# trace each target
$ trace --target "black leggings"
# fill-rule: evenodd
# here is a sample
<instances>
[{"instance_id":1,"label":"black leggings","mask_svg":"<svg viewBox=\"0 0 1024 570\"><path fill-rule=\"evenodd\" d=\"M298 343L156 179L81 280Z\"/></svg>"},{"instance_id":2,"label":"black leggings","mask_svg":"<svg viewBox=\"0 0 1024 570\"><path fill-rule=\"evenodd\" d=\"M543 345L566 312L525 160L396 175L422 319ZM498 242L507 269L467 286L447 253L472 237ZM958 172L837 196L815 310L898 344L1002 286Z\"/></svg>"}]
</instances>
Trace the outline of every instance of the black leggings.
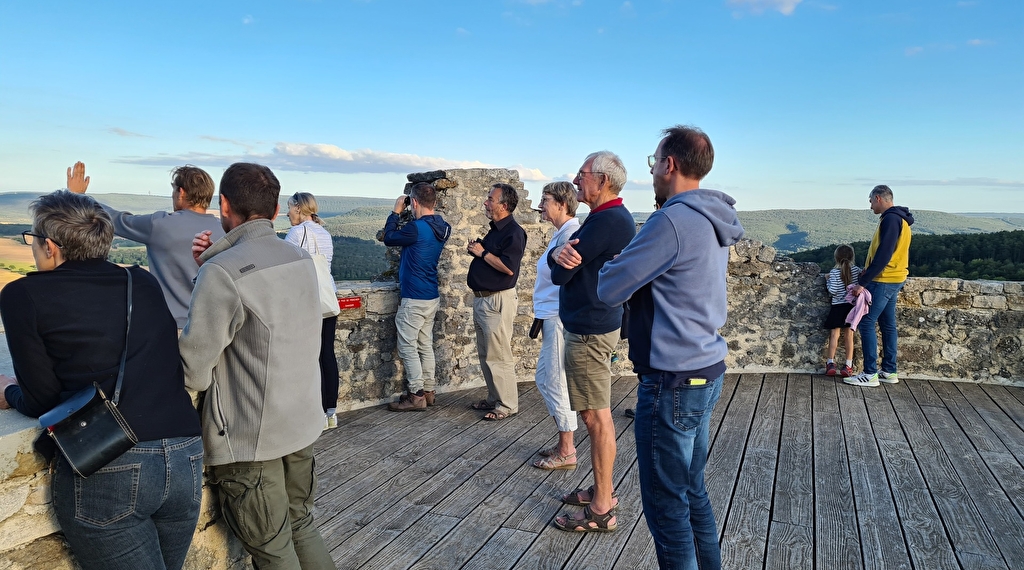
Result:
<instances>
[{"instance_id":1,"label":"black leggings","mask_svg":"<svg viewBox=\"0 0 1024 570\"><path fill-rule=\"evenodd\" d=\"M339 371L334 349L337 316L323 318L322 327L320 358L322 406L325 413L328 409L337 407L339 388Z\"/></svg>"}]
</instances>

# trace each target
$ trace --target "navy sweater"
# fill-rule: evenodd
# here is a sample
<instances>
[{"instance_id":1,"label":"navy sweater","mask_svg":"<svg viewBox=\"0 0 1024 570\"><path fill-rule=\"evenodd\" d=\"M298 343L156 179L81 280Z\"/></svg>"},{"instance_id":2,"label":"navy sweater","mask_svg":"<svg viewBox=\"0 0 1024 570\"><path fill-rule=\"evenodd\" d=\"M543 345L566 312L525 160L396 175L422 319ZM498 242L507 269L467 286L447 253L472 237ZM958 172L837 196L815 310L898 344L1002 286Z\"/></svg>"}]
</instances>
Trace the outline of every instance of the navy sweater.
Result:
<instances>
[{"instance_id":1,"label":"navy sweater","mask_svg":"<svg viewBox=\"0 0 1024 570\"><path fill-rule=\"evenodd\" d=\"M559 316L566 331L581 335L609 333L620 328L622 323L622 306L610 306L597 297L598 274L600 269L627 245L635 234L635 222L625 206L618 205L590 213L578 231L569 237L570 241L579 239L579 243L572 246L582 257L582 264L571 270L567 270L556 263L552 253L547 257L553 283L560 286L559 297Z\"/></svg>"}]
</instances>

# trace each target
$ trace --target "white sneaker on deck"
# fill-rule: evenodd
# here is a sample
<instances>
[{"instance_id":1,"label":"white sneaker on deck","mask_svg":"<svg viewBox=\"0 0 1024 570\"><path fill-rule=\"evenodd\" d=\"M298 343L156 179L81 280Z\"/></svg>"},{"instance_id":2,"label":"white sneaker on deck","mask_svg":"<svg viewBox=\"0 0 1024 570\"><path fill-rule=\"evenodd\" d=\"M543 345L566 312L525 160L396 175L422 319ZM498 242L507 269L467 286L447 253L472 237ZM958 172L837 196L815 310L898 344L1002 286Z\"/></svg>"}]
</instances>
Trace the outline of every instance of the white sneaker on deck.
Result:
<instances>
[{"instance_id":1,"label":"white sneaker on deck","mask_svg":"<svg viewBox=\"0 0 1024 570\"><path fill-rule=\"evenodd\" d=\"M336 414L332 414L328 415L325 415L325 425L324 430L333 429L338 427L337 419Z\"/></svg>"},{"instance_id":2,"label":"white sneaker on deck","mask_svg":"<svg viewBox=\"0 0 1024 570\"><path fill-rule=\"evenodd\" d=\"M858 375L849 377L843 378L843 382L850 385L865 387L874 387L879 386L879 377L878 373L870 374L863 373Z\"/></svg>"},{"instance_id":3,"label":"white sneaker on deck","mask_svg":"<svg viewBox=\"0 0 1024 570\"><path fill-rule=\"evenodd\" d=\"M894 384L899 383L897 372L889 373L881 371L878 374L878 380L883 383Z\"/></svg>"}]
</instances>

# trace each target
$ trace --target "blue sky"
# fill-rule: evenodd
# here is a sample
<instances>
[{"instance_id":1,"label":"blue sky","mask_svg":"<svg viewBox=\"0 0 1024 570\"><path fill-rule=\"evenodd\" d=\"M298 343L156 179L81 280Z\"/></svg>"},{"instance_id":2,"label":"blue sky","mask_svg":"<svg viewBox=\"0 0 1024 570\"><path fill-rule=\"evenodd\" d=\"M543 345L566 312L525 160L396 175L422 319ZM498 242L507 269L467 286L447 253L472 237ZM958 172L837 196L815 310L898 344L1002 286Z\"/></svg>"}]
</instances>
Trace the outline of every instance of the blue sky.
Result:
<instances>
[{"instance_id":1,"label":"blue sky","mask_svg":"<svg viewBox=\"0 0 1024 570\"><path fill-rule=\"evenodd\" d=\"M489 0L440 2L373 0L247 2L71 2L7 0L0 9L0 191L47 191L64 186L64 169L78 159L87 162L93 192L168 193L169 169L184 162L203 166L217 179L229 163L243 159L271 165L286 191L393 198L401 193L406 173L452 167L511 167L519 169L532 198L548 180L571 178L589 152L608 148L625 159L630 181L623 193L631 210L649 211L654 198L645 156L654 152L663 128L680 123L700 126L716 147L716 164L703 186L731 193L740 210L783 208L866 208L870 187L883 182L893 187L897 202L914 208L955 212L1024 212L1024 4L1018 0L699 0Z\"/></svg>"}]
</instances>

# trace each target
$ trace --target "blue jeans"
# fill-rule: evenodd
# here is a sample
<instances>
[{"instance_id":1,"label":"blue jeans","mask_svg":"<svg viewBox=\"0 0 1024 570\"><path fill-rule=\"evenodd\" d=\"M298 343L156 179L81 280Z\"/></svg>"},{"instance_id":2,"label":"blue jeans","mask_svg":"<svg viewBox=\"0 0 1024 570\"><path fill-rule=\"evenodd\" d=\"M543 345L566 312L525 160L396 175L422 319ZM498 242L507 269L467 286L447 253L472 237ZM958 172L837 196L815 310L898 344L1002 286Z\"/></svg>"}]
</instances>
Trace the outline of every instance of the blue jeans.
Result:
<instances>
[{"instance_id":1,"label":"blue jeans","mask_svg":"<svg viewBox=\"0 0 1024 570\"><path fill-rule=\"evenodd\" d=\"M708 453L710 416L721 392L723 375L701 386L681 386L675 389L663 388L660 374L640 375L634 425L643 508L648 526L653 536L661 569L716 570L721 569L721 557L714 515L706 490L704 474Z\"/></svg>"},{"instance_id":2,"label":"blue jeans","mask_svg":"<svg viewBox=\"0 0 1024 570\"><path fill-rule=\"evenodd\" d=\"M127 452L88 478L77 476L63 457L58 455L52 481L53 503L56 517L76 559L84 570L179 570L186 558L199 515L202 492L203 444L199 436L139 442Z\"/></svg>"},{"instance_id":3,"label":"blue jeans","mask_svg":"<svg viewBox=\"0 0 1024 570\"><path fill-rule=\"evenodd\" d=\"M871 282L864 287L872 296L870 309L859 322L858 331L860 333L864 363L863 370L865 374L875 374L878 370L877 339L875 329L876 321L881 334L883 353L881 368L886 373L897 373L897 345L896 310L897 295L905 283L887 283Z\"/></svg>"}]
</instances>

